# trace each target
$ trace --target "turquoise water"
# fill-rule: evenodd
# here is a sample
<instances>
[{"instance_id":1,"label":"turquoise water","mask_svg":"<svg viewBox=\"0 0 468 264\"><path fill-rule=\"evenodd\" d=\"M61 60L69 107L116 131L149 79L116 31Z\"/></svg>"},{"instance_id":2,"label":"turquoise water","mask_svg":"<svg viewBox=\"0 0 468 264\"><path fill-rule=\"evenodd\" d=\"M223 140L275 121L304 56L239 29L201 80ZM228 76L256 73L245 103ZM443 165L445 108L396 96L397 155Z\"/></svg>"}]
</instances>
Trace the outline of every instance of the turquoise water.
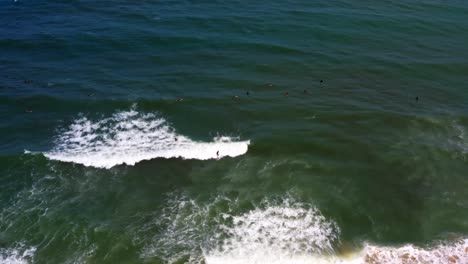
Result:
<instances>
[{"instance_id":1,"label":"turquoise water","mask_svg":"<svg viewBox=\"0 0 468 264\"><path fill-rule=\"evenodd\" d=\"M386 1L379 3L368 1L139 1L17 1L0 1L0 263L406 263L423 263L432 259L443 263L468 263L468 232L468 104L468 4L463 1Z\"/></svg>"}]
</instances>

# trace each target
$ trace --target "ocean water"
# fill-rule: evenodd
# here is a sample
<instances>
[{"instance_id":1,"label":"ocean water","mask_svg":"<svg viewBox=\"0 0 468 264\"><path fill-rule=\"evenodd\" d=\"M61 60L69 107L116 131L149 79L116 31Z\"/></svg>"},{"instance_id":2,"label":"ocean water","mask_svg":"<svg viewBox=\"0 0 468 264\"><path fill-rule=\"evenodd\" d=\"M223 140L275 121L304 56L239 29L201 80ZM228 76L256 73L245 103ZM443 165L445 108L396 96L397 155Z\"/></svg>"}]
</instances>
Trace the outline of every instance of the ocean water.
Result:
<instances>
[{"instance_id":1,"label":"ocean water","mask_svg":"<svg viewBox=\"0 0 468 264\"><path fill-rule=\"evenodd\" d=\"M358 1L354 0L320 1L174 1L0 0L0 263L9 263L439 263L468 263L468 1Z\"/></svg>"}]
</instances>

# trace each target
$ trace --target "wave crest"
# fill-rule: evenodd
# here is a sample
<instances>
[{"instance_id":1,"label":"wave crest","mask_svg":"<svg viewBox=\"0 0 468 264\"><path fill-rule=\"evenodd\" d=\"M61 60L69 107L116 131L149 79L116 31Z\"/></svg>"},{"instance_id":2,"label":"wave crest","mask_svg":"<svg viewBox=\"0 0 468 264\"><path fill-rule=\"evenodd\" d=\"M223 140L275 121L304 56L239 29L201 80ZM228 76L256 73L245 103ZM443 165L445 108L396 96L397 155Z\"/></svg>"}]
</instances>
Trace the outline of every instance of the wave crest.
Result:
<instances>
[{"instance_id":1,"label":"wave crest","mask_svg":"<svg viewBox=\"0 0 468 264\"><path fill-rule=\"evenodd\" d=\"M109 168L122 164L133 165L143 160L148 160L156 158L177 158L202 160L222 158L227 156L232 157L242 155L247 152L250 141L235 141L229 137L215 137L212 142L202 142L194 141L185 136L176 133L174 129L170 127L165 119L154 114L149 113L143 114L133 110L116 113L99 121L94 121L82 116L69 126L67 130L60 134L55 141L55 148L43 154L50 159L81 164L101 168Z\"/></svg>"}]
</instances>

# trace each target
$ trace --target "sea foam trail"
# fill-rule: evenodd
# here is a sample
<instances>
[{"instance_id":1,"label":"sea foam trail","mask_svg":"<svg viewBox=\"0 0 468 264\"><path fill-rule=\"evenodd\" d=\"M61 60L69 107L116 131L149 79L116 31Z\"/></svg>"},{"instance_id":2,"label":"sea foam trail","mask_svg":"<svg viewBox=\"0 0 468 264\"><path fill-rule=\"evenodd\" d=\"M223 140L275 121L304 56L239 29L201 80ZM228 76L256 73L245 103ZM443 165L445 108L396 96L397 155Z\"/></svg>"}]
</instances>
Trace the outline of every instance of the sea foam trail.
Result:
<instances>
[{"instance_id":1,"label":"sea foam trail","mask_svg":"<svg viewBox=\"0 0 468 264\"><path fill-rule=\"evenodd\" d=\"M116 113L99 121L92 121L85 117L79 118L65 131L57 137L54 149L43 154L48 158L66 162L71 162L99 168L109 168L122 164L133 165L139 161L157 158L175 158L203 160L220 158L226 156L233 157L245 154L251 141L235 141L229 137L215 137L212 142L202 142L194 141L182 135L177 134L168 124L165 119L154 114L149 113L143 114L133 110Z\"/></svg>"}]
</instances>

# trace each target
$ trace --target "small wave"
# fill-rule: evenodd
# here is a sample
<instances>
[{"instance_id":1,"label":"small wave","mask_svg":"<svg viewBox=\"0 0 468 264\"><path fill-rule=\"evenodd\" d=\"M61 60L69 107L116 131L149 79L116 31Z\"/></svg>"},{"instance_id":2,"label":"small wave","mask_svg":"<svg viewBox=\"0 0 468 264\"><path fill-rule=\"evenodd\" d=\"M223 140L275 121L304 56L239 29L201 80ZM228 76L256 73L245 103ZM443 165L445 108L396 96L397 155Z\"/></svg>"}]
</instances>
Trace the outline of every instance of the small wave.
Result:
<instances>
[{"instance_id":1,"label":"small wave","mask_svg":"<svg viewBox=\"0 0 468 264\"><path fill-rule=\"evenodd\" d=\"M205 160L226 157L234 157L245 154L251 141L237 141L229 137L215 137L212 142L201 142L192 140L185 136L176 133L174 129L169 126L165 119L154 114L149 113L145 114L140 113L135 110L130 110L116 113L99 121L92 121L85 117L79 118L65 131L57 137L54 149L43 154L50 159L76 163L99 168L109 168L122 164L133 165L143 160L148 160L156 158L175 158Z\"/></svg>"},{"instance_id":2,"label":"small wave","mask_svg":"<svg viewBox=\"0 0 468 264\"><path fill-rule=\"evenodd\" d=\"M36 250L36 248L30 248L18 247L20 248L6 249L1 249L0 247L0 263L5 264L25 264L32 263L34 254Z\"/></svg>"}]
</instances>

